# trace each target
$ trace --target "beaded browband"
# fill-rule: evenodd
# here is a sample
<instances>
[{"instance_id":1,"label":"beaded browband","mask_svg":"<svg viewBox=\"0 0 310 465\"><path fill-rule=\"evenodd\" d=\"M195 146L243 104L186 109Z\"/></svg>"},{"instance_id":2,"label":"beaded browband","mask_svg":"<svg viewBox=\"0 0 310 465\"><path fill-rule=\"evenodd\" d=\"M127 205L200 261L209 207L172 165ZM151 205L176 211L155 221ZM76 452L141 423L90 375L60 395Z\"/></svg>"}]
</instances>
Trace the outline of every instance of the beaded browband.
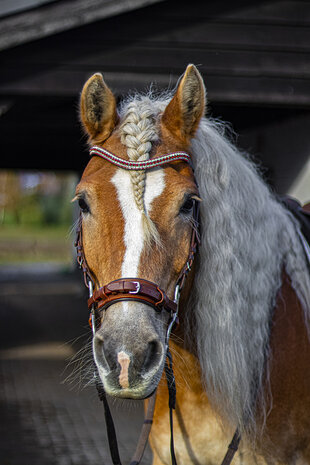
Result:
<instances>
[{"instance_id":1,"label":"beaded browband","mask_svg":"<svg viewBox=\"0 0 310 465\"><path fill-rule=\"evenodd\" d=\"M141 161L125 160L116 156L107 150L98 146L93 146L90 150L90 156L98 156L108 161L121 168L128 170L144 170L164 165L177 160L182 160L190 163L191 159L190 155L185 152L177 152L171 153L149 160Z\"/></svg>"}]
</instances>

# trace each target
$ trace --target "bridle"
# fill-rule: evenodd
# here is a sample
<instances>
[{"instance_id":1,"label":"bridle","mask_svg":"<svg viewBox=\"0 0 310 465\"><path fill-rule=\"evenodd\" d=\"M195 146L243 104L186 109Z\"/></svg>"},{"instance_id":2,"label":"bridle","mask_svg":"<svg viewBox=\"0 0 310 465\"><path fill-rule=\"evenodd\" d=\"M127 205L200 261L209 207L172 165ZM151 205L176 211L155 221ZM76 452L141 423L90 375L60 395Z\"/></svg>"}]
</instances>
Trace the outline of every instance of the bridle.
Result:
<instances>
[{"instance_id":1,"label":"bridle","mask_svg":"<svg viewBox=\"0 0 310 465\"><path fill-rule=\"evenodd\" d=\"M168 341L172 327L177 322L178 316L178 305L180 294L185 282L186 277L192 267L198 243L199 203L197 200L193 200L193 225L189 253L185 264L180 273L176 283L173 300L168 297L165 291L156 284L147 280L139 278L123 278L115 280L94 291L95 281L92 273L89 268L84 253L82 231L82 222L80 217L78 222L76 243L75 244L77 252L77 261L84 274L84 282L89 291L88 307L90 311L90 320L94 335L99 323L97 316L99 311L105 310L117 301L139 301L148 305L154 308L156 312L167 311L170 315L170 317L166 339ZM164 155L154 159L143 161L128 161L120 158L108 151L98 146L93 146L90 150L90 156L98 156L121 168L128 170L145 170L162 166L175 161L185 161L190 163L190 155L184 152L177 152Z\"/></svg>"},{"instance_id":2,"label":"bridle","mask_svg":"<svg viewBox=\"0 0 310 465\"><path fill-rule=\"evenodd\" d=\"M171 438L170 445L172 464L177 465L174 451L173 430L173 412L176 402L176 391L172 363L172 359L169 349L169 338L174 325L178 323L178 313L180 294L184 286L186 278L192 267L199 240L198 228L199 222L199 202L193 198L192 229L191 238L188 256L176 282L173 300L168 297L165 291L160 288L157 284L141 278L123 278L117 279L95 290L95 278L89 268L84 254L83 243L82 218L78 220L77 235L75 245L77 252L77 261L84 274L84 282L89 291L88 307L90 311L89 321L94 335L100 326L100 319L99 314L115 303L121 301L137 301L148 305L158 312L165 311L169 313L165 344L166 348L166 357L165 370L168 386L169 395L170 429ZM119 167L126 170L146 170L166 165L173 162L184 161L191 164L191 156L185 152L174 152L150 160L140 161L124 160L99 146L93 146L90 150L90 156L98 156ZM114 465L121 465L113 420L106 397L105 392L95 365L94 376L99 397L103 403L107 428L107 433L112 461ZM147 412L135 453L129 465L138 465L142 459L152 424L156 393L156 388L149 400ZM237 430L221 465L229 465L238 447L240 436Z\"/></svg>"}]
</instances>

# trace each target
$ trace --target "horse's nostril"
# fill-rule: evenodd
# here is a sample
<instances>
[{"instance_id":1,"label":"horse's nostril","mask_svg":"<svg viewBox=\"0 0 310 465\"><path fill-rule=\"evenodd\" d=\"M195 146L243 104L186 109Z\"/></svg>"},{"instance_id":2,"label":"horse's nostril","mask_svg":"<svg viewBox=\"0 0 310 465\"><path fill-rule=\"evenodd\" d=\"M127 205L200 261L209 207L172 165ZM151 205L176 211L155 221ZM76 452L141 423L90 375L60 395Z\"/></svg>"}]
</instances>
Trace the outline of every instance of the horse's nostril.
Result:
<instances>
[{"instance_id":1,"label":"horse's nostril","mask_svg":"<svg viewBox=\"0 0 310 465\"><path fill-rule=\"evenodd\" d=\"M157 340L153 340L148 343L148 345L143 365L143 372L147 372L151 370L153 367L157 366L162 355L162 345Z\"/></svg>"},{"instance_id":2,"label":"horse's nostril","mask_svg":"<svg viewBox=\"0 0 310 465\"><path fill-rule=\"evenodd\" d=\"M113 370L116 366L116 362L113 358L108 356L108 351L105 350L105 346L104 341L100 338L96 336L94 342L94 352L97 364L102 368L107 371Z\"/></svg>"}]
</instances>

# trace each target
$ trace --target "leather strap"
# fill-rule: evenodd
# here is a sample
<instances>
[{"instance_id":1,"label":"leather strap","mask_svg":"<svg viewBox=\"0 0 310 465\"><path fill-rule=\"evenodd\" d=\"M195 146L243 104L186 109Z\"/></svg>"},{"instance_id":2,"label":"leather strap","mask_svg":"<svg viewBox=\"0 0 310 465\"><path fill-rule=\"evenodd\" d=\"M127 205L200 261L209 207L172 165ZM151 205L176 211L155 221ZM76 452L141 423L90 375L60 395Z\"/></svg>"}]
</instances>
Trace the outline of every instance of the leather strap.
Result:
<instances>
[{"instance_id":1,"label":"leather strap","mask_svg":"<svg viewBox=\"0 0 310 465\"><path fill-rule=\"evenodd\" d=\"M241 436L239 432L239 430L238 428L235 432L231 442L228 447L228 449L222 462L221 465L230 465L234 457L234 456L238 449L240 441L241 441Z\"/></svg>"},{"instance_id":2,"label":"leather strap","mask_svg":"<svg viewBox=\"0 0 310 465\"><path fill-rule=\"evenodd\" d=\"M199 223L199 202L195 201L193 208L193 220L191 240L190 245L189 254L186 262L184 266L181 271L177 281L177 285L178 285L181 292L187 276L192 267L199 242L200 242L198 229Z\"/></svg>"},{"instance_id":3,"label":"leather strap","mask_svg":"<svg viewBox=\"0 0 310 465\"><path fill-rule=\"evenodd\" d=\"M155 406L156 396L156 390L149 399L148 404L147 410L143 424L143 426L139 438L135 453L131 460L130 465L137 465L141 462L147 443L153 422L153 418Z\"/></svg>"},{"instance_id":4,"label":"leather strap","mask_svg":"<svg viewBox=\"0 0 310 465\"><path fill-rule=\"evenodd\" d=\"M77 226L76 235L75 246L77 254L77 262L79 266L82 270L84 278L84 283L87 288L89 288L89 280L92 284L94 288L94 282L91 276L91 275L84 253L83 243L82 232L82 217L80 213Z\"/></svg>"},{"instance_id":5,"label":"leather strap","mask_svg":"<svg viewBox=\"0 0 310 465\"><path fill-rule=\"evenodd\" d=\"M139 278L123 278L111 282L95 291L94 291L93 296L88 299L88 306L90 310L94 304L97 304L97 309L105 309L118 300L128 300L141 301L153 307L158 312L162 311L163 309L170 313L175 313L177 310L177 304L173 301L169 299L165 292L158 287L155 283Z\"/></svg>"},{"instance_id":6,"label":"leather strap","mask_svg":"<svg viewBox=\"0 0 310 465\"><path fill-rule=\"evenodd\" d=\"M171 354L168 345L166 354L167 358L165 364L165 373L167 381L169 397L169 411L170 433L170 452L172 465L177 465L177 461L176 459L174 445L173 422L173 411L176 407L176 386L174 374L173 369L173 363Z\"/></svg>"},{"instance_id":7,"label":"leather strap","mask_svg":"<svg viewBox=\"0 0 310 465\"><path fill-rule=\"evenodd\" d=\"M278 197L284 205L293 215L299 222L301 231L307 242L310 246L310 203L303 206L301 204L298 200L287 195Z\"/></svg>"}]
</instances>

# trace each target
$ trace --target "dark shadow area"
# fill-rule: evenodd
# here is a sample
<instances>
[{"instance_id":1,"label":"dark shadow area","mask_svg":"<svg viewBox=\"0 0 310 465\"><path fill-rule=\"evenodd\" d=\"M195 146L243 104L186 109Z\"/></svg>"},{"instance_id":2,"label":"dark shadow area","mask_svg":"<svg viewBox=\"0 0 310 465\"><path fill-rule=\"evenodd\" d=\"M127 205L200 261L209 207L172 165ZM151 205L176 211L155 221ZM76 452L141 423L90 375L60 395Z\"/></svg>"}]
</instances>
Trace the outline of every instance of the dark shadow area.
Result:
<instances>
[{"instance_id":1,"label":"dark shadow area","mask_svg":"<svg viewBox=\"0 0 310 465\"><path fill-rule=\"evenodd\" d=\"M91 338L84 287L80 273L64 273L57 270L35 269L31 271L28 266L27 274L8 269L0 274L0 419L0 447L1 463L8 465L67 465L94 465L111 463L106 436L103 410L94 385L88 383L92 380L92 361L89 342ZM120 452L124 462L128 462L134 451L143 419L143 402L117 403L110 401L119 439ZM151 463L151 453L147 449L143 463ZM88 348L82 349L88 342Z\"/></svg>"}]
</instances>

